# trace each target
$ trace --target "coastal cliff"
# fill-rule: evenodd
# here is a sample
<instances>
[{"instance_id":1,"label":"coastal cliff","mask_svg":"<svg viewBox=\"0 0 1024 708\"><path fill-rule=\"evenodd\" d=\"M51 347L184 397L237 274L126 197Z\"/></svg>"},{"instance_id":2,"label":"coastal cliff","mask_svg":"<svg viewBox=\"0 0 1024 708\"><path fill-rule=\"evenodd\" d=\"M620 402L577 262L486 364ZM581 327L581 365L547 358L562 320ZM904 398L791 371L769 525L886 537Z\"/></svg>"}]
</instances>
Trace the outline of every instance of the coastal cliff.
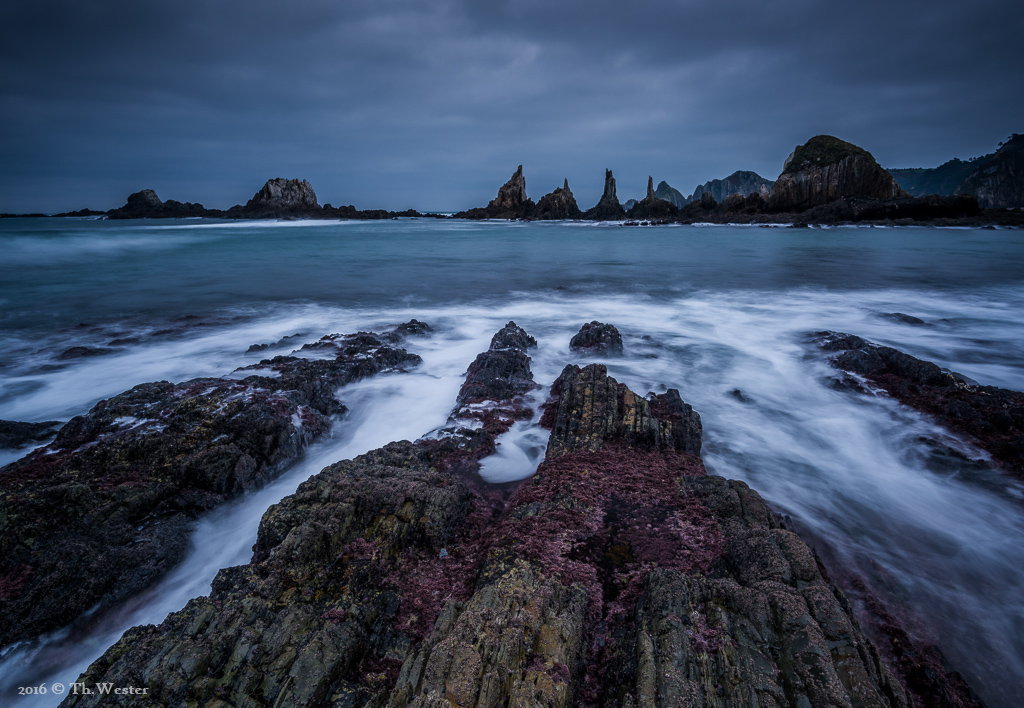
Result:
<instances>
[{"instance_id":1,"label":"coastal cliff","mask_svg":"<svg viewBox=\"0 0 1024 708\"><path fill-rule=\"evenodd\" d=\"M125 705L270 706L607 706L910 706L907 695L861 630L844 595L830 583L813 551L746 484L707 475L701 460L701 417L673 390L641 397L608 375L604 365L567 366L551 387L540 423L551 431L546 454L536 474L512 492L480 483L475 469L516 419L533 417L523 396L535 386L528 362L533 338L510 322L473 363L447 426L415 443L401 441L326 468L265 513L250 564L220 571L209 597L196 598L158 626L135 627L93 664L79 681L148 687L147 697L69 695L61 706Z\"/></svg>"},{"instance_id":2,"label":"coastal cliff","mask_svg":"<svg viewBox=\"0 0 1024 708\"><path fill-rule=\"evenodd\" d=\"M1014 134L997 151L992 157L981 162L956 190L956 194L975 196L982 208L1015 208L1024 207L1024 135Z\"/></svg>"},{"instance_id":3,"label":"coastal cliff","mask_svg":"<svg viewBox=\"0 0 1024 708\"><path fill-rule=\"evenodd\" d=\"M814 206L824 205L849 196L859 196L877 199L892 199L905 195L893 177L877 163L869 152L832 136L820 135L797 147L785 162L783 171L773 186L767 200L769 209L780 211L801 211Z\"/></svg>"}]
</instances>

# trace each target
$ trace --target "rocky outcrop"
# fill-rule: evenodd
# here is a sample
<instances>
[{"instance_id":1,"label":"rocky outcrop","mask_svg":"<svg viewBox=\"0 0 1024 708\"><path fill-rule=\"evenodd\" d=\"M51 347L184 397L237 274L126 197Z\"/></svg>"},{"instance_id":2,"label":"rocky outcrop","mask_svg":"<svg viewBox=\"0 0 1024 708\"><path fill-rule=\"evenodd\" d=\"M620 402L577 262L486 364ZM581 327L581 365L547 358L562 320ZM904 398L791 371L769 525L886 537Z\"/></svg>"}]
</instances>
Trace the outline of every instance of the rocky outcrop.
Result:
<instances>
[{"instance_id":1,"label":"rocky outcrop","mask_svg":"<svg viewBox=\"0 0 1024 708\"><path fill-rule=\"evenodd\" d=\"M838 353L830 359L836 368L862 376L901 402L934 417L944 426L966 435L977 445L990 453L994 460L1017 477L1024 477L1024 393L978 384L958 374L943 370L933 363L918 359L893 348L875 345L857 336L833 332L818 332L813 339L824 350Z\"/></svg>"},{"instance_id":2,"label":"rocky outcrop","mask_svg":"<svg viewBox=\"0 0 1024 708\"><path fill-rule=\"evenodd\" d=\"M630 219L653 219L660 220L671 219L679 215L679 211L671 202L661 199L656 195L653 184L653 178L649 176L646 197L629 210L626 216Z\"/></svg>"},{"instance_id":3,"label":"rocky outcrop","mask_svg":"<svg viewBox=\"0 0 1024 708\"><path fill-rule=\"evenodd\" d=\"M793 221L803 224L829 224L866 222L929 222L962 220L980 216L981 212L977 199L969 195L942 196L932 195L918 198L905 196L892 199L874 199L862 197L848 197L803 211Z\"/></svg>"},{"instance_id":4,"label":"rocky outcrop","mask_svg":"<svg viewBox=\"0 0 1024 708\"><path fill-rule=\"evenodd\" d=\"M418 364L419 356L392 347L379 335L363 333L349 336L332 335L320 341L325 358L274 357L250 368L276 371L276 376L253 375L242 379L205 378L177 384L162 382L143 384L98 404L89 412L66 423L52 443L1 469L0 479L0 647L67 624L91 608L104 607L140 591L180 561L190 546L189 522L199 513L264 484L331 426L331 417L345 409L335 397L337 387L360 378Z\"/></svg>"},{"instance_id":5,"label":"rocky outcrop","mask_svg":"<svg viewBox=\"0 0 1024 708\"><path fill-rule=\"evenodd\" d=\"M453 218L480 219L517 219L530 218L536 205L527 197L522 165L519 165L516 172L512 176L499 190L497 195L486 207L473 209L455 214Z\"/></svg>"},{"instance_id":6,"label":"rocky outcrop","mask_svg":"<svg viewBox=\"0 0 1024 708\"><path fill-rule=\"evenodd\" d=\"M857 196L883 200L906 196L891 175L879 165L867 151L831 136L815 136L805 144L797 147L786 161L782 173L776 181L768 197L768 206L771 210L796 212L851 196Z\"/></svg>"},{"instance_id":7,"label":"rocky outcrop","mask_svg":"<svg viewBox=\"0 0 1024 708\"><path fill-rule=\"evenodd\" d=\"M228 212L237 211L242 212L250 217L279 218L319 216L321 211L315 192L307 180L275 178L267 181L263 187L242 207L234 207Z\"/></svg>"},{"instance_id":8,"label":"rocky outcrop","mask_svg":"<svg viewBox=\"0 0 1024 708\"><path fill-rule=\"evenodd\" d=\"M156 218L187 218L205 215L206 209L200 204L188 202L184 203L173 200L162 202L153 189L145 189L129 195L126 205L106 213L110 219Z\"/></svg>"},{"instance_id":9,"label":"rocky outcrop","mask_svg":"<svg viewBox=\"0 0 1024 708\"><path fill-rule=\"evenodd\" d=\"M676 189L672 187L665 181L661 181L657 186L655 190L655 195L659 198L670 202L680 209L692 201Z\"/></svg>"},{"instance_id":10,"label":"rocky outcrop","mask_svg":"<svg viewBox=\"0 0 1024 708\"><path fill-rule=\"evenodd\" d=\"M623 354L623 341L620 333L614 325L602 323L597 321L592 321L583 325L579 331L570 341L569 348L574 351L584 354L603 356L618 356Z\"/></svg>"},{"instance_id":11,"label":"rocky outcrop","mask_svg":"<svg viewBox=\"0 0 1024 708\"><path fill-rule=\"evenodd\" d=\"M605 183L603 194L597 205L585 212L583 218L587 220L602 221L625 220L625 211L617 198L615 180L611 170L606 170Z\"/></svg>"},{"instance_id":12,"label":"rocky outcrop","mask_svg":"<svg viewBox=\"0 0 1024 708\"><path fill-rule=\"evenodd\" d=\"M1024 135L1014 134L1004 143L991 158L982 162L964 181L956 190L956 194L975 196L982 208L1017 208L1024 207Z\"/></svg>"},{"instance_id":13,"label":"rocky outcrop","mask_svg":"<svg viewBox=\"0 0 1024 708\"><path fill-rule=\"evenodd\" d=\"M935 168L888 169L890 173L896 179L902 189L912 196L919 197L931 195L950 196L956 193L957 189L969 175L975 171L980 164L992 158L994 153L964 161L955 158Z\"/></svg>"},{"instance_id":14,"label":"rocky outcrop","mask_svg":"<svg viewBox=\"0 0 1024 708\"><path fill-rule=\"evenodd\" d=\"M861 632L844 597L823 576L813 552L745 484L706 476L700 457L700 419L675 391L641 397L593 366L567 366L553 386L543 419L552 430L544 463L506 502L472 480L476 462L495 447L487 427L460 426L474 404L459 405L453 426L416 443L400 442L327 468L264 514L251 563L219 573L210 597L197 598L158 626L132 628L79 681L148 687L150 705L306 705L415 707L582 706L908 706L906 696ZM530 348L529 336L510 323L483 356ZM63 706L128 705L138 697L71 695ZM468 377L459 401L476 400ZM506 375L504 365L484 367L496 380Z\"/></svg>"},{"instance_id":15,"label":"rocky outcrop","mask_svg":"<svg viewBox=\"0 0 1024 708\"><path fill-rule=\"evenodd\" d=\"M570 189L566 178L563 186L542 197L536 206L531 218L540 220L580 219L582 214Z\"/></svg>"},{"instance_id":16,"label":"rocky outcrop","mask_svg":"<svg viewBox=\"0 0 1024 708\"><path fill-rule=\"evenodd\" d=\"M723 179L716 179L697 186L687 203L699 200L704 193L709 193L719 204L735 194L745 198L753 193L767 200L775 181L766 179L752 171L737 171Z\"/></svg>"},{"instance_id":17,"label":"rocky outcrop","mask_svg":"<svg viewBox=\"0 0 1024 708\"><path fill-rule=\"evenodd\" d=\"M39 422L35 423L0 420L0 449L14 449L22 447L34 442L40 442L54 436L62 423L58 421Z\"/></svg>"}]
</instances>

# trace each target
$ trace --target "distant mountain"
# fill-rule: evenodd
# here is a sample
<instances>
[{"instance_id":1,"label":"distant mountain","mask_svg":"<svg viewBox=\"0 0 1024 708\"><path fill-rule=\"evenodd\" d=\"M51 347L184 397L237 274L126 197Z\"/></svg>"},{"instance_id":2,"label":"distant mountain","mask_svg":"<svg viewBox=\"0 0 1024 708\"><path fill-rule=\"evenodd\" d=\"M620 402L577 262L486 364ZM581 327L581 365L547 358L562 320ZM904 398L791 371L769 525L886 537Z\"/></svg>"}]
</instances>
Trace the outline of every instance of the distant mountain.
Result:
<instances>
[{"instance_id":1,"label":"distant mountain","mask_svg":"<svg viewBox=\"0 0 1024 708\"><path fill-rule=\"evenodd\" d=\"M1024 136L1015 133L997 151L991 158L981 162L956 190L956 194L974 195L982 208L1017 208L1024 207Z\"/></svg>"},{"instance_id":2,"label":"distant mountain","mask_svg":"<svg viewBox=\"0 0 1024 708\"><path fill-rule=\"evenodd\" d=\"M660 199L670 202L679 209L688 204L699 201L705 192L710 192L716 202L722 202L725 198L735 194L739 194L745 197L752 193L757 193L766 198L774 182L764 178L752 171L737 171L723 179L715 179L703 184L698 184L691 196L686 196L663 180L655 190L655 195Z\"/></svg>"},{"instance_id":3,"label":"distant mountain","mask_svg":"<svg viewBox=\"0 0 1024 708\"><path fill-rule=\"evenodd\" d=\"M964 180L983 162L992 158L994 153L964 161L954 158L935 168L924 168L890 169L889 171L904 190L914 196L924 196L933 194L942 195L952 195Z\"/></svg>"},{"instance_id":4,"label":"distant mountain","mask_svg":"<svg viewBox=\"0 0 1024 708\"><path fill-rule=\"evenodd\" d=\"M973 158L965 161L955 158L935 168L894 169L889 171L905 190L914 196L936 194L946 196L957 194L975 196L982 208L1011 208L1024 207L1024 136L1015 133L993 153Z\"/></svg>"},{"instance_id":5,"label":"distant mountain","mask_svg":"<svg viewBox=\"0 0 1024 708\"><path fill-rule=\"evenodd\" d=\"M658 185L655 191L655 195L659 198L670 202L678 208L681 208L693 200L688 198L676 189L667 184L665 181L661 181ZM629 209L628 205L626 208Z\"/></svg>"},{"instance_id":6,"label":"distant mountain","mask_svg":"<svg viewBox=\"0 0 1024 708\"><path fill-rule=\"evenodd\" d=\"M704 192L710 192L716 202L722 202L725 198L735 194L746 196L752 193L759 193L763 197L767 197L775 181L766 179L752 171L737 171L722 180L716 179L697 186L689 201L698 201Z\"/></svg>"}]
</instances>

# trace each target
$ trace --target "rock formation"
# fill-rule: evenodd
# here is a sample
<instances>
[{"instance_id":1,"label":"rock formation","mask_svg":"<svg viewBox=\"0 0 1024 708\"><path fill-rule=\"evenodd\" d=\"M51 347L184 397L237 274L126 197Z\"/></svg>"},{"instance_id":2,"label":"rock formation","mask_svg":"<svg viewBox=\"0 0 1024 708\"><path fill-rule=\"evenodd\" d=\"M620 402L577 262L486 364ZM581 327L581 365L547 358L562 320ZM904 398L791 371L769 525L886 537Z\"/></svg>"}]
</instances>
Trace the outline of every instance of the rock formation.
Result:
<instances>
[{"instance_id":1,"label":"rock formation","mask_svg":"<svg viewBox=\"0 0 1024 708\"><path fill-rule=\"evenodd\" d=\"M34 442L41 442L55 435L61 424L59 421L51 421L34 423L0 420L0 449L14 449L22 447Z\"/></svg>"},{"instance_id":2,"label":"rock formation","mask_svg":"<svg viewBox=\"0 0 1024 708\"><path fill-rule=\"evenodd\" d=\"M782 173L772 188L768 198L768 208L775 211L802 211L811 207L827 204L848 196L858 196L883 200L906 196L891 175L879 165L867 151L831 136L822 135L812 138L805 144L797 147L786 161Z\"/></svg>"},{"instance_id":3,"label":"rock formation","mask_svg":"<svg viewBox=\"0 0 1024 708\"><path fill-rule=\"evenodd\" d=\"M655 190L655 195L659 198L670 202L678 208L685 206L690 200L676 189L672 187L665 181L661 181L657 186Z\"/></svg>"},{"instance_id":4,"label":"rock formation","mask_svg":"<svg viewBox=\"0 0 1024 708\"><path fill-rule=\"evenodd\" d=\"M315 705L437 708L459 706L722 706L909 706L906 695L861 631L843 594L830 585L811 550L745 484L706 475L700 457L701 418L673 391L643 398L608 376L604 366L569 366L555 382L541 422L552 430L545 460L506 502L496 490L474 481L477 461L494 450L495 435L511 424L507 414L522 404L519 385L482 412L469 402L480 397L464 388L451 426L416 443L399 442L326 468L264 514L251 563L219 572L210 597L198 597L159 625L133 628L91 666L80 682L147 687L152 705ZM507 356L490 365L491 352L525 351L531 340L510 322L475 370L505 377ZM129 705L138 697L102 696L68 695L62 706ZM474 414L484 427L460 425ZM491 413L506 423L488 426Z\"/></svg>"},{"instance_id":5,"label":"rock formation","mask_svg":"<svg viewBox=\"0 0 1024 708\"><path fill-rule=\"evenodd\" d=\"M201 204L191 203L183 203L173 200L162 202L153 189L145 189L130 195L125 205L107 213L108 218L115 219L148 218L186 218L205 215L206 211Z\"/></svg>"},{"instance_id":6,"label":"rock formation","mask_svg":"<svg viewBox=\"0 0 1024 708\"><path fill-rule=\"evenodd\" d=\"M964 181L956 190L956 194L975 196L982 208L1017 208L1024 207L1024 135L1014 134L990 159L983 161Z\"/></svg>"},{"instance_id":7,"label":"rock formation","mask_svg":"<svg viewBox=\"0 0 1024 708\"><path fill-rule=\"evenodd\" d=\"M110 399L64 425L52 443L1 469L0 483L0 648L67 624L91 608L108 605L138 592L182 560L189 547L189 524L197 514L265 483L331 426L331 417L345 409L334 396L338 386L384 371L418 364L420 357L395 348L382 336L363 333L346 337L333 334L317 343L331 358L309 359L282 355L251 367L278 371L275 377L253 375L243 379L202 378L175 385L165 382L143 384Z\"/></svg>"},{"instance_id":8,"label":"rock formation","mask_svg":"<svg viewBox=\"0 0 1024 708\"><path fill-rule=\"evenodd\" d=\"M606 170L604 192L597 205L585 212L583 218L587 220L604 221L625 220L625 211L617 198L615 180L611 170Z\"/></svg>"},{"instance_id":9,"label":"rock formation","mask_svg":"<svg viewBox=\"0 0 1024 708\"><path fill-rule=\"evenodd\" d=\"M631 219L672 219L679 215L679 211L671 202L661 199L656 195L653 184L653 178L649 176L646 197L633 206L627 213L627 217Z\"/></svg>"},{"instance_id":10,"label":"rock formation","mask_svg":"<svg viewBox=\"0 0 1024 708\"><path fill-rule=\"evenodd\" d=\"M516 172L512 176L499 190L497 196L485 207L472 209L454 214L455 218L480 219L516 219L531 218L535 207L534 202L528 198L526 192L525 179L522 165L519 165Z\"/></svg>"},{"instance_id":11,"label":"rock formation","mask_svg":"<svg viewBox=\"0 0 1024 708\"><path fill-rule=\"evenodd\" d=\"M275 178L270 180L240 209L248 214L273 217L288 217L318 215L321 209L314 190L308 181L295 179Z\"/></svg>"},{"instance_id":12,"label":"rock formation","mask_svg":"<svg viewBox=\"0 0 1024 708\"><path fill-rule=\"evenodd\" d=\"M875 345L859 337L843 333L819 332L814 337L817 344L826 351L839 353L830 360L836 368L863 376L901 402L936 418L940 423L953 430L965 434L980 447L990 453L995 461L1018 477L1024 477L1024 393L979 384L952 372L944 371L933 363L921 360L893 348Z\"/></svg>"},{"instance_id":13,"label":"rock formation","mask_svg":"<svg viewBox=\"0 0 1024 708\"><path fill-rule=\"evenodd\" d=\"M964 161L955 158L935 168L888 169L903 190L916 198L930 195L951 196L969 175L975 171L980 164L992 158L994 153Z\"/></svg>"},{"instance_id":14,"label":"rock formation","mask_svg":"<svg viewBox=\"0 0 1024 708\"><path fill-rule=\"evenodd\" d=\"M538 203L532 215L533 219L544 220L579 219L583 215L570 189L566 178L563 186L542 197Z\"/></svg>"},{"instance_id":15,"label":"rock formation","mask_svg":"<svg viewBox=\"0 0 1024 708\"><path fill-rule=\"evenodd\" d=\"M572 337L569 346L571 350L584 354L589 354L601 356L615 356L622 355L624 351L622 337L614 325L602 323L597 321L593 321L583 325L577 334Z\"/></svg>"},{"instance_id":16,"label":"rock formation","mask_svg":"<svg viewBox=\"0 0 1024 708\"><path fill-rule=\"evenodd\" d=\"M705 192L709 192L718 203L724 202L726 198L737 194L743 197L753 194L759 194L762 198L767 199L775 182L764 178L752 171L737 171L723 179L715 179L696 187L688 202L698 201Z\"/></svg>"}]
</instances>

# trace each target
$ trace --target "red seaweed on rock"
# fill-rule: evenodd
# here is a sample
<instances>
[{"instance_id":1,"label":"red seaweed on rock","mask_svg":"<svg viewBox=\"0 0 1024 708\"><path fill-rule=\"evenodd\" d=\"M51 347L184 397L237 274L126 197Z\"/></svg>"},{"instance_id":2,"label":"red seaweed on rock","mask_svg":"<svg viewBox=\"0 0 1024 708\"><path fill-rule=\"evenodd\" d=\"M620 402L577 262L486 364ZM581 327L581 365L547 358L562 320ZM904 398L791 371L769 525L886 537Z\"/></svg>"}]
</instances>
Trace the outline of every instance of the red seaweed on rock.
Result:
<instances>
[{"instance_id":1,"label":"red seaweed on rock","mask_svg":"<svg viewBox=\"0 0 1024 708\"><path fill-rule=\"evenodd\" d=\"M494 449L494 438L482 427L457 427L466 405L461 395L453 425L417 443L400 442L330 466L264 514L252 563L220 572L210 598L198 598L160 626L131 629L80 681L150 686L151 701L158 704L313 705L437 708L460 706L723 706L908 706L905 695L862 634L843 596L822 577L813 553L745 484L706 475L699 456L700 419L674 391L644 399L609 377L603 365L565 368L546 408L553 427L544 464L500 507L469 476L478 459ZM95 696L68 696L65 706L96 706Z\"/></svg>"}]
</instances>

